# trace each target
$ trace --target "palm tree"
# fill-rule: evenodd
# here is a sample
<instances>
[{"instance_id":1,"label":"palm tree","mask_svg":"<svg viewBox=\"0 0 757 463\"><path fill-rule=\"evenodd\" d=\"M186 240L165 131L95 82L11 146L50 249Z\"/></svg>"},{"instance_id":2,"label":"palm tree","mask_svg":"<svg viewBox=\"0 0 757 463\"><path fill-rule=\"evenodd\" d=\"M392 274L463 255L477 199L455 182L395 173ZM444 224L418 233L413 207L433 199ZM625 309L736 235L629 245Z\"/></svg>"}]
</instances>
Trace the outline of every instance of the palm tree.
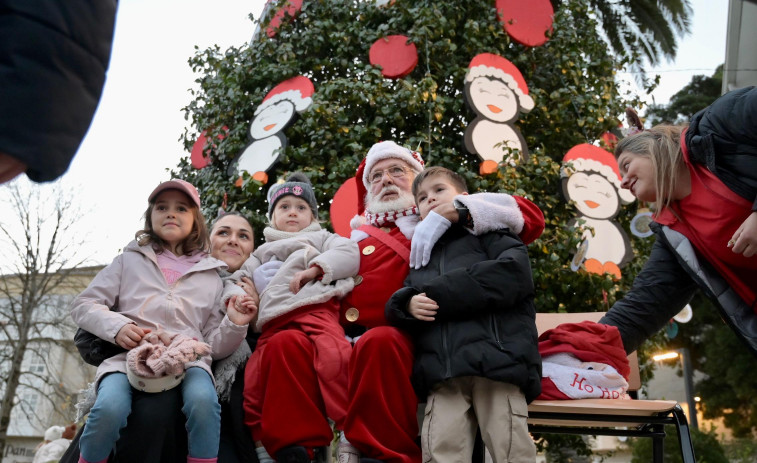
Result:
<instances>
[{"instance_id":1,"label":"palm tree","mask_svg":"<svg viewBox=\"0 0 757 463\"><path fill-rule=\"evenodd\" d=\"M606 39L617 56L629 63L633 71L644 72L643 59L653 66L660 64L662 57L670 61L675 57L677 49L677 37L682 37L690 32L692 10L690 0L585 0L587 5L597 16L602 30ZM558 8L562 0L553 0Z\"/></svg>"}]
</instances>

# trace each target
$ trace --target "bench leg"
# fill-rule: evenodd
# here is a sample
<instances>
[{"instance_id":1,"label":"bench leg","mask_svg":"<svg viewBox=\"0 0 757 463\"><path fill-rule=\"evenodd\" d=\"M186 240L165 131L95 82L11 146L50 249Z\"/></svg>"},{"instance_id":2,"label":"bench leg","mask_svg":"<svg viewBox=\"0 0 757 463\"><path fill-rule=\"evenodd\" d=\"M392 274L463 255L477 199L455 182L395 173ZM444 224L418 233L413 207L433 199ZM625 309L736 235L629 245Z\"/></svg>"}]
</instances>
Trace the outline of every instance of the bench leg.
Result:
<instances>
[{"instance_id":1,"label":"bench leg","mask_svg":"<svg viewBox=\"0 0 757 463\"><path fill-rule=\"evenodd\" d=\"M676 423L676 428L678 435L683 463L696 463L695 455L688 424L686 417L680 405L676 405L672 412L673 418Z\"/></svg>"},{"instance_id":2,"label":"bench leg","mask_svg":"<svg viewBox=\"0 0 757 463\"><path fill-rule=\"evenodd\" d=\"M664 425L656 424L651 426L653 432L658 435L652 437L653 448L652 449L653 463L663 463L664 459L664 440L665 436Z\"/></svg>"}]
</instances>

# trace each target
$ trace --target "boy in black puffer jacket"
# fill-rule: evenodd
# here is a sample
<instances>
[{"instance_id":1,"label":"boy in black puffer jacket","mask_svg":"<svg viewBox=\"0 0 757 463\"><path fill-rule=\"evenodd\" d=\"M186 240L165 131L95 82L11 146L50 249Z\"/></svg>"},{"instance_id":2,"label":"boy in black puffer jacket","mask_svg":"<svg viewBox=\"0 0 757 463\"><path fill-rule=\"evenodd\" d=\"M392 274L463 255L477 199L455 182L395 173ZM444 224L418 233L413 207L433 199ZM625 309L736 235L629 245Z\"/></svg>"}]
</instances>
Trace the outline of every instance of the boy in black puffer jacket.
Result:
<instances>
[{"instance_id":1,"label":"boy in black puffer jacket","mask_svg":"<svg viewBox=\"0 0 757 463\"><path fill-rule=\"evenodd\" d=\"M535 461L535 447L527 429L527 404L540 393L541 361L537 347L537 331L535 323L534 286L526 247L518 237L507 228L476 236L454 223L435 244L428 266L411 270L403 288L394 293L386 306L386 315L389 322L407 331L414 340L416 351L413 381L420 399L427 397L421 440L424 461L446 462L470 461L477 427L481 428L482 437L494 461L531 462ZM442 167L431 167L417 176L412 187L421 219L425 219L438 205L454 201L455 196L467 194L466 182L457 174Z\"/></svg>"}]
</instances>

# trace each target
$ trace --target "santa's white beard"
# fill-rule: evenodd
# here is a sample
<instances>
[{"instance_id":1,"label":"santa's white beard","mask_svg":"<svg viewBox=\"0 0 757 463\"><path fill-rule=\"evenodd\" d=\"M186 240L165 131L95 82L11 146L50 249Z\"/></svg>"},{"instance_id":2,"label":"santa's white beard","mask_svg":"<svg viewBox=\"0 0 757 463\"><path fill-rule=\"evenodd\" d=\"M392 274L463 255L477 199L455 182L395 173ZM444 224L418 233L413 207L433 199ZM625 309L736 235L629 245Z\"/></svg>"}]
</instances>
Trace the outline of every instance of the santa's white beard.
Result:
<instances>
[{"instance_id":1,"label":"santa's white beard","mask_svg":"<svg viewBox=\"0 0 757 463\"><path fill-rule=\"evenodd\" d=\"M415 206L415 200L411 192L401 191L396 185L388 185L381 190L378 194L374 195L369 191L366 196L366 210L370 213L374 214L398 211L401 211ZM388 201L381 201L380 199L385 193L397 192L399 196L395 199Z\"/></svg>"}]
</instances>

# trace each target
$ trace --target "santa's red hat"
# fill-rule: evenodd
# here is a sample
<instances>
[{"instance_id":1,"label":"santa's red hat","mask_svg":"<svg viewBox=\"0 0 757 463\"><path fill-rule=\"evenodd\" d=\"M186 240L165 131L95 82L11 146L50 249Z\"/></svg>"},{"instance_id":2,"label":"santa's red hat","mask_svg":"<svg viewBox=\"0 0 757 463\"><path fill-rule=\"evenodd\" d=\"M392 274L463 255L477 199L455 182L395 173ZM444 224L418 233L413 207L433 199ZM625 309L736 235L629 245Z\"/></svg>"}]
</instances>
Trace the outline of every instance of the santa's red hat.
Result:
<instances>
[{"instance_id":1,"label":"santa's red hat","mask_svg":"<svg viewBox=\"0 0 757 463\"><path fill-rule=\"evenodd\" d=\"M501 56L489 53L481 53L473 58L469 65L469 69L466 75L466 81L470 82L479 77L492 77L502 81L508 85L516 94L519 100L519 106L523 112L528 112L533 109L535 103L528 93L528 87L520 71L512 62Z\"/></svg>"},{"instance_id":2,"label":"santa's red hat","mask_svg":"<svg viewBox=\"0 0 757 463\"><path fill-rule=\"evenodd\" d=\"M627 380L630 373L630 367L619 331L617 327L589 321L585 321L578 323L563 323L552 329L546 331L538 337L538 349L542 358L559 353L570 353L583 362L596 362L610 365Z\"/></svg>"},{"instance_id":3,"label":"santa's red hat","mask_svg":"<svg viewBox=\"0 0 757 463\"><path fill-rule=\"evenodd\" d=\"M561 168L561 177L568 177L576 172L594 172L598 173L607 179L616 189L622 202L628 204L634 201L635 197L631 194L630 190L622 189L621 184L622 178L620 174L617 162L613 155L607 151L594 145L584 143L575 146L568 151L563 158L563 164ZM566 163L570 163L572 167L568 168Z\"/></svg>"},{"instance_id":4,"label":"santa's red hat","mask_svg":"<svg viewBox=\"0 0 757 463\"><path fill-rule=\"evenodd\" d=\"M314 87L309 78L300 75L286 80L280 83L270 90L261 103L256 109L254 115L256 116L265 109L281 101L286 100L292 102L297 112L301 112L309 106L312 102L312 95L314 92Z\"/></svg>"},{"instance_id":5,"label":"santa's red hat","mask_svg":"<svg viewBox=\"0 0 757 463\"><path fill-rule=\"evenodd\" d=\"M365 210L365 201L367 193L367 189L363 181L364 173L365 171L366 159L362 160L357 170L355 177L355 181L357 189L357 213L360 217L364 214Z\"/></svg>"}]
</instances>

